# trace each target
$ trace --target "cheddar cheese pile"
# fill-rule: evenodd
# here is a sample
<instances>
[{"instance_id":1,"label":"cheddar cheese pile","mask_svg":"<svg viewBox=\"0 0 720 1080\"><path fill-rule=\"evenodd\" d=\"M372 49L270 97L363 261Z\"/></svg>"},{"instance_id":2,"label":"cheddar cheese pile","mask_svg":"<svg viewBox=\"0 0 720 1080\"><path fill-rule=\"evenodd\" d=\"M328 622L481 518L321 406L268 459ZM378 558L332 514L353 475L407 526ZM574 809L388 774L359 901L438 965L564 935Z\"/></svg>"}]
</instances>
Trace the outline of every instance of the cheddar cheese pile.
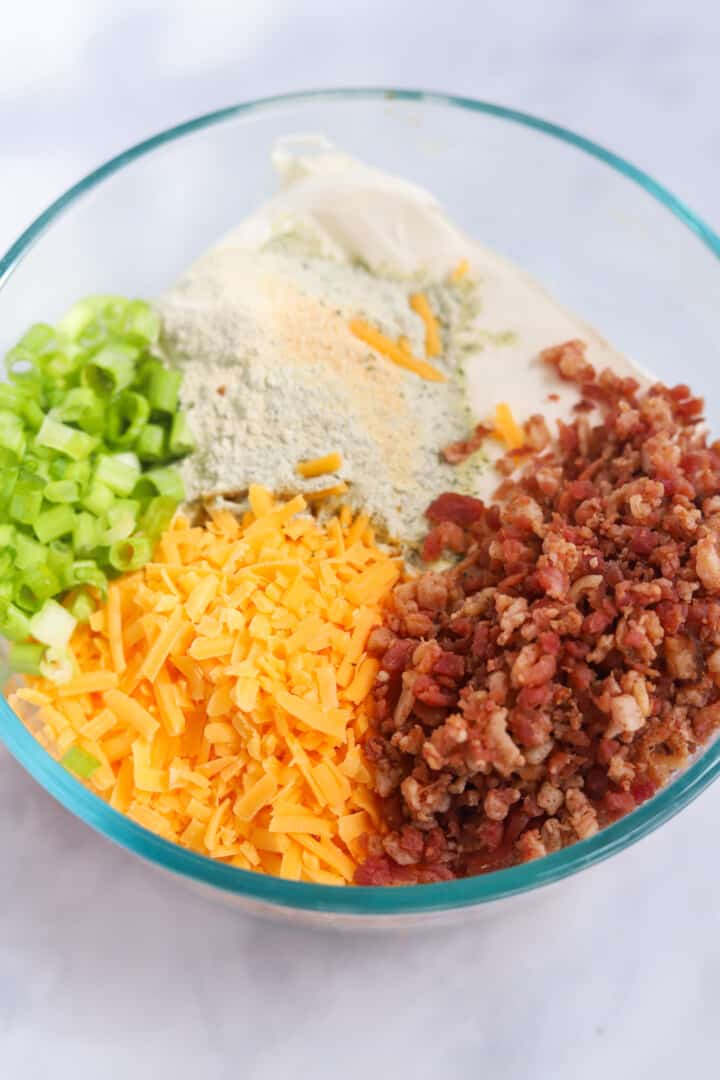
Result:
<instances>
[{"instance_id":1,"label":"cheddar cheese pile","mask_svg":"<svg viewBox=\"0 0 720 1080\"><path fill-rule=\"evenodd\" d=\"M235 866L313 882L339 884L351 881L361 852L359 842L377 820L368 771L359 743L368 723L365 701L379 666L364 650L371 628L381 621L380 602L401 575L401 563L377 547L366 517L344 510L323 524L305 514L302 496L277 504L267 490L254 486L249 493L250 510L240 519L226 511L214 512L206 525L194 527L180 517L162 537L151 563L111 584L107 603L73 634L71 646L77 674L63 685L32 676L13 698L16 709L37 708L42 740L114 807L161 836Z\"/></svg>"}]
</instances>

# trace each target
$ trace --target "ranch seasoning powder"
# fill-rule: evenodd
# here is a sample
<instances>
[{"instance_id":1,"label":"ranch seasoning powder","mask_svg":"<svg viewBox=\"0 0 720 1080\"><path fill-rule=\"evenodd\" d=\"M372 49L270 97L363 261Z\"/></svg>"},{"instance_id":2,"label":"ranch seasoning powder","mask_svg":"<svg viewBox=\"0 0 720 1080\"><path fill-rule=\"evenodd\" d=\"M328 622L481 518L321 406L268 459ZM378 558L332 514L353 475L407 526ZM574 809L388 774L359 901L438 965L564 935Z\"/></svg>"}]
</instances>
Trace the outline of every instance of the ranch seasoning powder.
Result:
<instances>
[{"instance_id":1,"label":"ranch seasoning powder","mask_svg":"<svg viewBox=\"0 0 720 1080\"><path fill-rule=\"evenodd\" d=\"M472 308L472 288L376 274L360 264L304 253L296 238L284 238L257 252L219 248L204 256L158 303L169 357L183 370L182 399L200 449L182 464L189 501L216 495L241 500L251 483L260 483L280 494L317 491L341 480L349 486L343 500L369 514L383 535L416 543L427 529L423 511L434 496L446 490L472 490L469 471L445 464L439 457L442 447L466 434L472 421L466 406L462 370ZM425 325L410 305L410 295L423 290L441 327L442 353L431 361L447 378L444 382L430 382L377 353L352 333L348 323L358 316L393 340L405 337L414 356L425 356ZM337 474L306 480L297 475L297 462L339 452L343 465Z\"/></svg>"}]
</instances>

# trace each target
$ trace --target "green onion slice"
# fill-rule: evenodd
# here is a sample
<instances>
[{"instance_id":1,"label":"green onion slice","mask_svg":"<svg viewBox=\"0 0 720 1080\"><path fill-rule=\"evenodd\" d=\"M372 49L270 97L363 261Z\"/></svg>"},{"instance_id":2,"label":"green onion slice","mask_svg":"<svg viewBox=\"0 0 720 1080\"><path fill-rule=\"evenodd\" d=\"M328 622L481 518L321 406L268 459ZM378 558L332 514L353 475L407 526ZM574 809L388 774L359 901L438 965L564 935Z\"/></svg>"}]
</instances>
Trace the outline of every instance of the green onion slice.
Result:
<instances>
[{"instance_id":1,"label":"green onion slice","mask_svg":"<svg viewBox=\"0 0 720 1080\"><path fill-rule=\"evenodd\" d=\"M67 769L82 779L89 779L101 764L100 761L87 751L78 746L71 746L60 759L60 763Z\"/></svg>"}]
</instances>

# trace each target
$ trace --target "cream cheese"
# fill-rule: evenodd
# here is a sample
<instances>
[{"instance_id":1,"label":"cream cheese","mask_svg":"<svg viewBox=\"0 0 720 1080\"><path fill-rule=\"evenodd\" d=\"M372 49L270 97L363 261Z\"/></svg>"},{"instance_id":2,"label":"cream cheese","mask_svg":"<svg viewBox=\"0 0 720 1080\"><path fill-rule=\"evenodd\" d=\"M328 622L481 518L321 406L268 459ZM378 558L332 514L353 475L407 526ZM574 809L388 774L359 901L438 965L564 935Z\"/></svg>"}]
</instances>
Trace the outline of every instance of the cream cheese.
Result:
<instances>
[{"instance_id":1,"label":"cream cheese","mask_svg":"<svg viewBox=\"0 0 720 1080\"><path fill-rule=\"evenodd\" d=\"M646 380L644 373L545 293L537 283L503 257L462 235L425 190L350 158L319 137L283 139L272 155L280 180L280 191L198 260L179 283L158 301L172 353L185 370L183 394L202 449L184 464L190 496L243 491L253 481L281 490L307 490L294 471L298 460L335 450L342 452L350 502L374 514L392 535L413 543L422 535L424 506L440 491L457 489L489 499L500 478L487 461L503 451L493 440L459 470L439 461L441 447L469 432L473 423L491 418L498 403L507 402L518 422L539 411L549 420L570 417L577 393L537 359L540 350L578 336L586 342L591 363ZM448 376L447 383L429 383L373 354L348 331L349 320L359 315L393 338L405 335L416 355L423 356L424 325L408 304L411 292L426 290L443 325L443 355L437 364ZM449 275L462 259L469 263L469 275L458 285L448 284Z\"/></svg>"}]
</instances>

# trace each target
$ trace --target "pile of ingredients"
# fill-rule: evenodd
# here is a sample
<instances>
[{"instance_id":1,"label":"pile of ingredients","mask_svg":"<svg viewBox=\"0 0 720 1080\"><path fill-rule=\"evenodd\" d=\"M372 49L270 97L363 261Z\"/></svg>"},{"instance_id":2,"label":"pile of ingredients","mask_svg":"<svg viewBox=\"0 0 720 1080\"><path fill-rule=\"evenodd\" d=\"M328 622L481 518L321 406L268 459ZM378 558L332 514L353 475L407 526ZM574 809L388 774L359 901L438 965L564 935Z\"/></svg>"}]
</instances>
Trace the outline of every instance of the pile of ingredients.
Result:
<instances>
[{"instance_id":1,"label":"pile of ingredients","mask_svg":"<svg viewBox=\"0 0 720 1080\"><path fill-rule=\"evenodd\" d=\"M327 145L288 144L275 151L281 192L197 261L175 286L153 303L102 295L77 303L57 325L34 325L6 357L7 382L0 384L0 631L9 643L9 701L43 746L109 805L168 840L237 867L323 884L389 885L430 883L509 867L585 839L654 795L720 728L720 444L708 443L699 398L655 382L561 308L519 270L458 232L425 191L348 158Z\"/></svg>"}]
</instances>

